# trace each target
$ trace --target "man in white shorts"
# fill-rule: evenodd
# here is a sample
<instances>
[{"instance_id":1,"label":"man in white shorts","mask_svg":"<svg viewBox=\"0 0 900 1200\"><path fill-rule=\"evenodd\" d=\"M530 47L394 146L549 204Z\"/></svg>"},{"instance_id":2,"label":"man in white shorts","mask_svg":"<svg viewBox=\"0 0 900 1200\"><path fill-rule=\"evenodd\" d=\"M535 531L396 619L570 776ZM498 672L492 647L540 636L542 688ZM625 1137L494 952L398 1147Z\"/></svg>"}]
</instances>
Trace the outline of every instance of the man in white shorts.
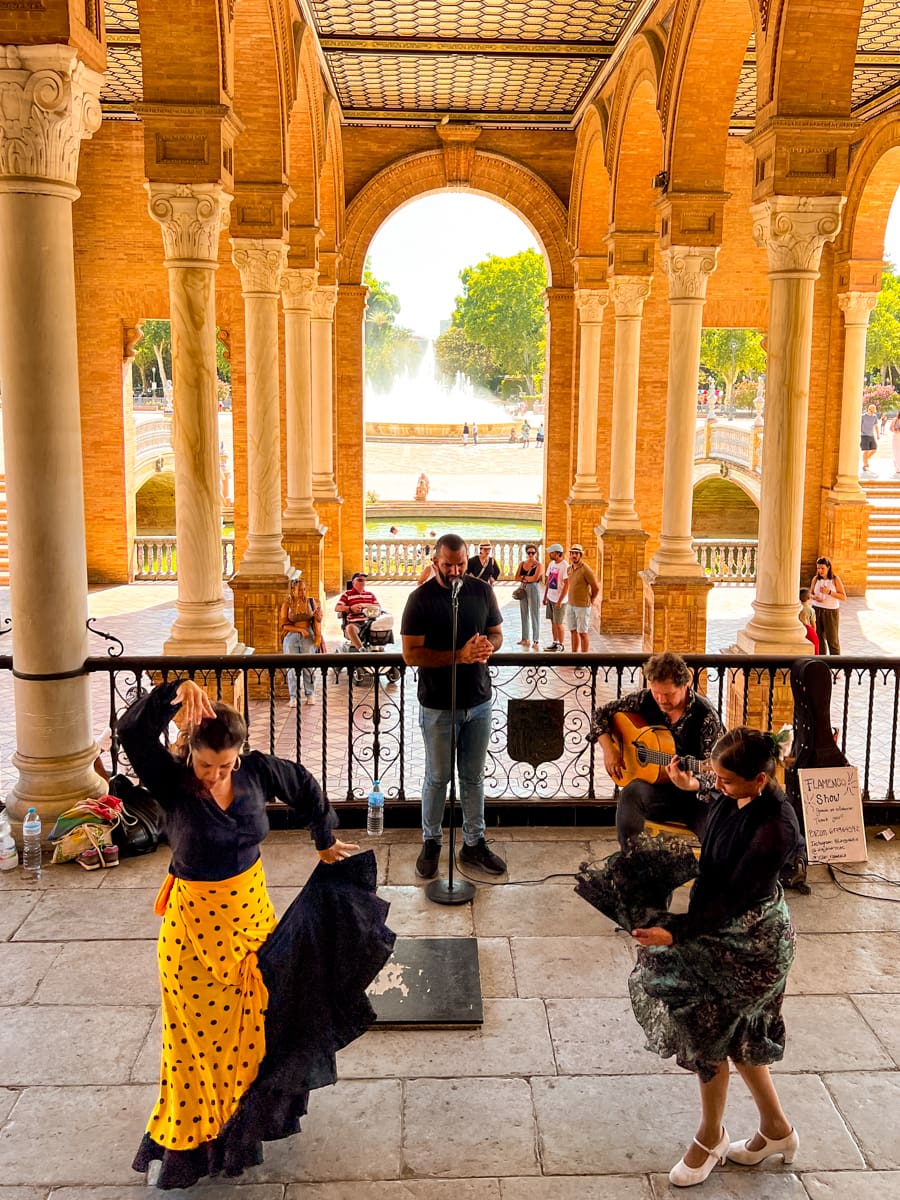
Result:
<instances>
[{"instance_id":1,"label":"man in white shorts","mask_svg":"<svg viewBox=\"0 0 900 1200\"><path fill-rule=\"evenodd\" d=\"M565 621L571 635L571 652L589 652L589 634L592 606L599 592L599 586L594 572L584 561L583 547L576 543L570 547L570 560L568 568L568 601L565 614Z\"/></svg>"},{"instance_id":2,"label":"man in white shorts","mask_svg":"<svg viewBox=\"0 0 900 1200\"><path fill-rule=\"evenodd\" d=\"M565 605L568 588L568 565L565 560L562 544L554 543L548 547L549 562L545 577L546 581L543 599L551 625L553 641L544 648L549 651L563 651L565 647L564 641Z\"/></svg>"}]
</instances>

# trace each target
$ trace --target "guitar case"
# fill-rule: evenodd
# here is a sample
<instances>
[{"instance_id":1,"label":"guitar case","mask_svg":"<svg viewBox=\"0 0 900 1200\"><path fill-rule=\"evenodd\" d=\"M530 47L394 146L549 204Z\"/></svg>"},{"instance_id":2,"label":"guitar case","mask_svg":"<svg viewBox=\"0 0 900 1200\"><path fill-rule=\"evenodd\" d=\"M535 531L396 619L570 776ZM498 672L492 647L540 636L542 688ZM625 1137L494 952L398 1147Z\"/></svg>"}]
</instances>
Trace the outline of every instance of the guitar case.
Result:
<instances>
[{"instance_id":1,"label":"guitar case","mask_svg":"<svg viewBox=\"0 0 900 1200\"><path fill-rule=\"evenodd\" d=\"M848 761L835 740L831 719L832 678L830 669L822 659L813 657L797 660L791 667L790 677L794 706L793 762L785 771L785 786L798 817L802 830L803 824L798 771L802 769L840 767L848 765ZM804 847L802 862L787 865L782 877L782 884L808 894L809 890L805 883L807 860Z\"/></svg>"}]
</instances>

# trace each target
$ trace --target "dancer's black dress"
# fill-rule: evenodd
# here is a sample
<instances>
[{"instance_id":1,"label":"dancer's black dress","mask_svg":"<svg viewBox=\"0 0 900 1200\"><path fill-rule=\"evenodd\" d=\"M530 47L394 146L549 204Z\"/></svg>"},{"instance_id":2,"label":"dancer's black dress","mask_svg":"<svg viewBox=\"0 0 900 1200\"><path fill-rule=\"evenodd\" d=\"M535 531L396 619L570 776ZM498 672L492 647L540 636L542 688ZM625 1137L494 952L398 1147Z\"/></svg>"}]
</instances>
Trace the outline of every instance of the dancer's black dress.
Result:
<instances>
[{"instance_id":1,"label":"dancer's black dress","mask_svg":"<svg viewBox=\"0 0 900 1200\"><path fill-rule=\"evenodd\" d=\"M366 1030L374 1015L364 990L388 959L395 938L384 924L388 906L375 895L376 863L371 852L315 870L301 893L276 925L259 856L259 844L268 833L267 800L284 800L312 832L318 850L331 846L336 818L315 780L302 766L256 752L243 756L233 782L234 802L223 812L190 769L176 762L159 740L175 709L176 683L162 685L137 701L122 718L119 736L134 769L165 811L172 861L156 906L162 920L158 949L162 993L163 1043L160 1094L133 1164L139 1172L161 1158L160 1189L184 1188L210 1173L237 1174L262 1160L262 1142L298 1133L311 1089L336 1082L335 1053Z\"/></svg>"}]
</instances>

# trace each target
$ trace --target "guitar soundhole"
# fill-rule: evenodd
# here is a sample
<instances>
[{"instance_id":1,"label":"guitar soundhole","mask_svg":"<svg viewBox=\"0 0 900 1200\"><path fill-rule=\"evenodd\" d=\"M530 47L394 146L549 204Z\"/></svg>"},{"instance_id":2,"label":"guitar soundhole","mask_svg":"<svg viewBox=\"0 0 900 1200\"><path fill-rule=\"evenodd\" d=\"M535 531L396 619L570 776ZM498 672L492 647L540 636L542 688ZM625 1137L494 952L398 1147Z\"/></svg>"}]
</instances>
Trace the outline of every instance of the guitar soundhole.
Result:
<instances>
[{"instance_id":1,"label":"guitar soundhole","mask_svg":"<svg viewBox=\"0 0 900 1200\"><path fill-rule=\"evenodd\" d=\"M648 761L648 754L646 748L640 745L636 747L638 760L641 765L646 765Z\"/></svg>"}]
</instances>

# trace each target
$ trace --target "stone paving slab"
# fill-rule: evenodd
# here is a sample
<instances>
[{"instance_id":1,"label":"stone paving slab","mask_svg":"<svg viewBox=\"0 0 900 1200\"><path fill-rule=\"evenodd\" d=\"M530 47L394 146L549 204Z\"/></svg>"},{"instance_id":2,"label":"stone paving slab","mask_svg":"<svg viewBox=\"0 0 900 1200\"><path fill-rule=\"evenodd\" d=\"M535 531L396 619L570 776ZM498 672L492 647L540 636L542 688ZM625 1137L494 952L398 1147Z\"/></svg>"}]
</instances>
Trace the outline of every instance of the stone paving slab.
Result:
<instances>
[{"instance_id":1,"label":"stone paving slab","mask_svg":"<svg viewBox=\"0 0 900 1200\"><path fill-rule=\"evenodd\" d=\"M740 1174L729 1168L715 1170L702 1186L703 1200L808 1200L806 1191L800 1179L790 1172L780 1175L769 1172L763 1180L758 1174L747 1170ZM684 1189L671 1186L667 1174L651 1175L651 1183L654 1200L671 1200L676 1196L683 1196Z\"/></svg>"},{"instance_id":2,"label":"stone paving slab","mask_svg":"<svg viewBox=\"0 0 900 1200\"><path fill-rule=\"evenodd\" d=\"M39 984L49 970L62 948L56 944L24 945L0 943L0 1005L22 1005L31 1000Z\"/></svg>"},{"instance_id":3,"label":"stone paving slab","mask_svg":"<svg viewBox=\"0 0 900 1200\"><path fill-rule=\"evenodd\" d=\"M12 1184L62 1185L131 1184L138 1178L130 1167L158 1089L141 1086L79 1086L33 1087L22 1091L11 1115L0 1131L0 1176Z\"/></svg>"},{"instance_id":4,"label":"stone paving slab","mask_svg":"<svg viewBox=\"0 0 900 1200\"><path fill-rule=\"evenodd\" d=\"M511 938L511 948L519 996L527 997L593 997L604 996L619 997L627 995L627 978L634 964L634 949L625 937L593 936Z\"/></svg>"},{"instance_id":5,"label":"stone paving slab","mask_svg":"<svg viewBox=\"0 0 900 1200\"><path fill-rule=\"evenodd\" d=\"M6 941L13 937L34 909L40 897L40 893L33 891L16 892L5 890L2 894L2 902L0 902L0 940ZM6 873L21 877L19 871Z\"/></svg>"},{"instance_id":6,"label":"stone paving slab","mask_svg":"<svg viewBox=\"0 0 900 1200\"><path fill-rule=\"evenodd\" d=\"M31 1005L7 1010L3 1016L3 1036L0 1040L0 1079L12 1086L63 1085L77 1079L81 1085L128 1082L132 1066L150 1027L153 1011L145 1008L123 1009L96 1005L91 1007L66 1006L64 1013L56 1006Z\"/></svg>"},{"instance_id":7,"label":"stone paving slab","mask_svg":"<svg viewBox=\"0 0 900 1200\"><path fill-rule=\"evenodd\" d=\"M107 940L118 937L126 940L148 938L157 939L161 919L152 912L157 889L102 890L82 893L76 905L64 891L44 893L15 933L14 941L70 941Z\"/></svg>"},{"instance_id":8,"label":"stone paving slab","mask_svg":"<svg viewBox=\"0 0 900 1200\"><path fill-rule=\"evenodd\" d=\"M803 1182L810 1200L897 1200L900 1195L900 1172L871 1172L824 1172L804 1173Z\"/></svg>"},{"instance_id":9,"label":"stone paving slab","mask_svg":"<svg viewBox=\"0 0 900 1200\"><path fill-rule=\"evenodd\" d=\"M120 859L119 867L112 869L106 869L88 873L76 867L80 874L89 874L98 878L100 887L103 891L129 888L158 889L167 874L170 858L169 847L162 843L155 851L149 854ZM66 865L66 870L73 869Z\"/></svg>"},{"instance_id":10,"label":"stone paving slab","mask_svg":"<svg viewBox=\"0 0 900 1200\"><path fill-rule=\"evenodd\" d=\"M133 1178L139 1182L134 1186L61 1187L52 1189L49 1200L144 1200L148 1197L164 1196L168 1200L186 1200L190 1197L202 1196L206 1200L225 1200L227 1196L233 1200L283 1200L284 1188L282 1184L245 1184L240 1181L221 1177L201 1181L191 1189L172 1189L161 1192L154 1188L149 1190L145 1183L139 1181L143 1178L133 1171ZM0 1192L0 1200L4 1199Z\"/></svg>"},{"instance_id":11,"label":"stone paving slab","mask_svg":"<svg viewBox=\"0 0 900 1200\"><path fill-rule=\"evenodd\" d=\"M509 882L514 884L519 882L541 880L548 876L559 874L571 877L571 884L565 879L551 879L547 882L563 886L574 886L574 879L581 862L591 858L589 841L580 839L567 839L548 843L537 843L514 841L506 843L506 852Z\"/></svg>"},{"instance_id":12,"label":"stone paving slab","mask_svg":"<svg viewBox=\"0 0 900 1200\"><path fill-rule=\"evenodd\" d=\"M900 1065L900 1029L897 1022L897 1016L900 1011L900 994L876 995L854 995L850 997L880 1042L891 1056L896 1064Z\"/></svg>"},{"instance_id":13,"label":"stone paving slab","mask_svg":"<svg viewBox=\"0 0 900 1200\"><path fill-rule=\"evenodd\" d=\"M682 1154L696 1127L699 1110L697 1082L684 1071L677 1075L589 1077L566 1077L532 1080L544 1172L564 1174L627 1173L638 1169L666 1173ZM814 1075L780 1076L777 1086L786 1111L800 1134L802 1146L794 1169L809 1161L819 1169L857 1169L865 1165L851 1134L821 1080ZM726 1117L732 1139L748 1136L759 1124L756 1109L738 1077L733 1078ZM774 1159L757 1171L783 1170L779 1159Z\"/></svg>"},{"instance_id":14,"label":"stone paving slab","mask_svg":"<svg viewBox=\"0 0 900 1200\"><path fill-rule=\"evenodd\" d=\"M47 1194L47 1188L39 1188L8 1186L0 1186L0 1200L44 1200Z\"/></svg>"},{"instance_id":15,"label":"stone paving slab","mask_svg":"<svg viewBox=\"0 0 900 1200\"><path fill-rule=\"evenodd\" d=\"M646 1176L581 1176L577 1178L558 1176L534 1178L501 1178L500 1183L501 1200L651 1200L650 1184Z\"/></svg>"},{"instance_id":16,"label":"stone paving slab","mask_svg":"<svg viewBox=\"0 0 900 1200\"><path fill-rule=\"evenodd\" d=\"M900 931L900 904L861 899L841 892L832 885L814 885L810 896L804 896L789 892L789 907L794 926L798 933L842 933L849 930L859 933L869 932Z\"/></svg>"},{"instance_id":17,"label":"stone paving slab","mask_svg":"<svg viewBox=\"0 0 900 1200\"><path fill-rule=\"evenodd\" d=\"M135 1083L150 1084L157 1087L160 1076L162 1037L162 1020L160 1008L157 1007L147 1035L132 1067L130 1082Z\"/></svg>"},{"instance_id":18,"label":"stone paving slab","mask_svg":"<svg viewBox=\"0 0 900 1200\"><path fill-rule=\"evenodd\" d=\"M286 1188L284 1200L501 1200L500 1183L494 1179L456 1180L410 1180L401 1181L347 1182L290 1185Z\"/></svg>"},{"instance_id":19,"label":"stone paving slab","mask_svg":"<svg viewBox=\"0 0 900 1200\"><path fill-rule=\"evenodd\" d=\"M124 941L69 943L63 946L44 975L35 997L36 1003L44 1005L88 1005L97 1001L98 980L102 980L104 999L125 1007L155 1005L159 1004L160 988L155 943L148 940ZM14 945L0 948L0 965L3 950L27 950L35 954L46 947L40 943Z\"/></svg>"},{"instance_id":20,"label":"stone paving slab","mask_svg":"<svg viewBox=\"0 0 900 1200\"><path fill-rule=\"evenodd\" d=\"M480 891L475 904L475 929L479 936L531 937L536 936L556 937L583 936L612 933L613 925L573 892L573 887L549 883L534 887L522 884L510 884Z\"/></svg>"},{"instance_id":21,"label":"stone paving slab","mask_svg":"<svg viewBox=\"0 0 900 1200\"><path fill-rule=\"evenodd\" d=\"M646 1050L643 1032L634 1017L629 1000L612 998L547 999L546 1005L551 1037L560 1075L614 1075L658 1074L662 1071L681 1072L673 1060L664 1060Z\"/></svg>"},{"instance_id":22,"label":"stone paving slab","mask_svg":"<svg viewBox=\"0 0 900 1200\"><path fill-rule=\"evenodd\" d=\"M379 888L378 894L391 905L387 923L398 936L432 937L437 936L470 936L474 933L472 905L445 906L429 901L422 890L414 886L388 886Z\"/></svg>"},{"instance_id":23,"label":"stone paving slab","mask_svg":"<svg viewBox=\"0 0 900 1200\"><path fill-rule=\"evenodd\" d=\"M798 940L796 957L787 984L787 994L831 994L900 992L900 957L897 937L889 933L804 934Z\"/></svg>"},{"instance_id":24,"label":"stone paving slab","mask_svg":"<svg viewBox=\"0 0 900 1200\"><path fill-rule=\"evenodd\" d=\"M527 1081L518 1079L477 1079L459 1078L444 1080L411 1080L405 1084L403 1157L405 1174L428 1177L476 1177L501 1174L529 1175L540 1174L535 1123L531 1092Z\"/></svg>"},{"instance_id":25,"label":"stone paving slab","mask_svg":"<svg viewBox=\"0 0 900 1200\"><path fill-rule=\"evenodd\" d=\"M850 999L842 996L793 995L785 997L784 1010L787 1038L784 1060L772 1066L774 1071L793 1073L799 1072L854 1071L869 1069L893 1069L895 1064Z\"/></svg>"},{"instance_id":26,"label":"stone paving slab","mask_svg":"<svg viewBox=\"0 0 900 1200\"><path fill-rule=\"evenodd\" d=\"M478 1030L413 1029L396 1031L385 1029L373 1029L337 1055L340 1078L382 1078L390 1076L401 1062L404 1078L430 1077L451 1078L455 1077L556 1075L556 1068L543 1001L536 999L498 999L484 1001L484 1025Z\"/></svg>"},{"instance_id":27,"label":"stone paving slab","mask_svg":"<svg viewBox=\"0 0 900 1200\"><path fill-rule=\"evenodd\" d=\"M0 1121L5 1121L19 1097L20 1093L16 1090L0 1087Z\"/></svg>"},{"instance_id":28,"label":"stone paving slab","mask_svg":"<svg viewBox=\"0 0 900 1200\"><path fill-rule=\"evenodd\" d=\"M301 1134L276 1142L265 1143L265 1163L247 1171L242 1178L247 1182L281 1182L346 1180L397 1179L401 1173L401 1082L396 1079L374 1081L339 1081L336 1086L318 1089L310 1095L309 1114L301 1120Z\"/></svg>"},{"instance_id":29,"label":"stone paving slab","mask_svg":"<svg viewBox=\"0 0 900 1200\"><path fill-rule=\"evenodd\" d=\"M825 1082L862 1148L869 1165L879 1170L900 1170L900 1076L895 1072L867 1072L825 1075ZM824 1169L826 1164L817 1161L817 1166Z\"/></svg>"},{"instance_id":30,"label":"stone paving slab","mask_svg":"<svg viewBox=\"0 0 900 1200\"><path fill-rule=\"evenodd\" d=\"M99 888L105 876L114 875L119 868L86 871L76 863L71 863L52 865L49 860L49 855L44 855L41 880L36 881L26 878L22 869L0 873L0 894L20 893L40 895L48 891L65 890L95 890Z\"/></svg>"},{"instance_id":31,"label":"stone paving slab","mask_svg":"<svg viewBox=\"0 0 900 1200\"><path fill-rule=\"evenodd\" d=\"M478 954L482 993L483 997L515 997L517 993L515 976L510 948L509 940L504 938L478 938Z\"/></svg>"}]
</instances>

